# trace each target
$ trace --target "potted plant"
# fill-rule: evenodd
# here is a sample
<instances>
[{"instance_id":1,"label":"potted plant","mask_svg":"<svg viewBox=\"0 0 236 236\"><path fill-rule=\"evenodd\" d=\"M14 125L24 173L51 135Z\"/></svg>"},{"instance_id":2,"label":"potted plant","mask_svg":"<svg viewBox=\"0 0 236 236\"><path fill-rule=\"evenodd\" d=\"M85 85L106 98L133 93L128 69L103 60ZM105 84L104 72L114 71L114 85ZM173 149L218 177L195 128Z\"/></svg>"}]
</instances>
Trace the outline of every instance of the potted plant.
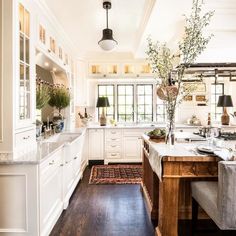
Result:
<instances>
[{"instance_id":1,"label":"potted plant","mask_svg":"<svg viewBox=\"0 0 236 236\"><path fill-rule=\"evenodd\" d=\"M174 53L172 51L165 43L154 42L148 37L148 43L147 56L152 68L153 73L155 73L161 81L157 88L157 96L166 102L167 123L166 142L173 144L175 139L174 134L176 106L181 103L186 96L194 90L194 88L183 88L183 79L185 71L190 65L194 63L199 55L203 52L210 40L212 35L207 36L202 32L210 22L210 20L213 15L213 10L202 15L202 3L198 0L193 0L192 11L190 16L185 18L186 22L183 39L178 44L178 51Z\"/></svg>"},{"instance_id":2,"label":"potted plant","mask_svg":"<svg viewBox=\"0 0 236 236\"><path fill-rule=\"evenodd\" d=\"M55 107L58 111L58 116L54 116L53 121L54 124L56 128L56 132L60 132L63 130L64 126L64 118L61 112L62 112L62 110L69 106L70 102L70 93L68 88L67 88L63 85L54 85L50 90L50 98L48 102L48 103L51 107Z\"/></svg>"},{"instance_id":3,"label":"potted plant","mask_svg":"<svg viewBox=\"0 0 236 236\"><path fill-rule=\"evenodd\" d=\"M40 110L47 105L50 98L49 92L49 88L47 82L44 81L40 79L37 79L36 82L36 109L39 110ZM36 119L36 137L40 137L42 129L42 121L41 121L38 119Z\"/></svg>"}]
</instances>

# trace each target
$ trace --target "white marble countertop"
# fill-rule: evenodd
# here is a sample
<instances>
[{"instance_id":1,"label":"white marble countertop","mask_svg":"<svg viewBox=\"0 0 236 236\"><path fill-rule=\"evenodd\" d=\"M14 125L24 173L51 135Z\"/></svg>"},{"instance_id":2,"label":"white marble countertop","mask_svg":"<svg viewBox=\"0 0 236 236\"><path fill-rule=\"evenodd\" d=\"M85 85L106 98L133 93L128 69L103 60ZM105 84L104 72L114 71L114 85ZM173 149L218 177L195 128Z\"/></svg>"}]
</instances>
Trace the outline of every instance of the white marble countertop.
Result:
<instances>
[{"instance_id":1,"label":"white marble countertop","mask_svg":"<svg viewBox=\"0 0 236 236\"><path fill-rule=\"evenodd\" d=\"M43 143L37 143L37 147L33 150L27 153L22 155L17 158L10 160L2 160L0 161L0 165L7 164L39 164L44 161L54 153L58 150L64 146L64 143L56 142L51 142L45 143L47 142Z\"/></svg>"},{"instance_id":2,"label":"white marble countertop","mask_svg":"<svg viewBox=\"0 0 236 236\"><path fill-rule=\"evenodd\" d=\"M9 160L0 160L0 165L9 164L39 164L46 160L54 153L60 149L64 146L66 142L47 142L47 140L48 139L37 142L36 148L31 151L16 158ZM86 128L76 128L68 131L64 131L63 133L70 134L75 134L75 133L79 134L83 134L83 132L86 132Z\"/></svg>"},{"instance_id":3,"label":"white marble countertop","mask_svg":"<svg viewBox=\"0 0 236 236\"><path fill-rule=\"evenodd\" d=\"M100 124L92 124L86 127L88 129L142 129L149 128L147 129L161 128L165 128L166 126L166 124L162 123L149 123L151 124L145 123L127 123L125 124L118 124L115 126L110 125L102 126L98 125ZM197 126L182 124L176 124L176 128L184 128L188 129L193 128L198 128L202 126Z\"/></svg>"}]
</instances>

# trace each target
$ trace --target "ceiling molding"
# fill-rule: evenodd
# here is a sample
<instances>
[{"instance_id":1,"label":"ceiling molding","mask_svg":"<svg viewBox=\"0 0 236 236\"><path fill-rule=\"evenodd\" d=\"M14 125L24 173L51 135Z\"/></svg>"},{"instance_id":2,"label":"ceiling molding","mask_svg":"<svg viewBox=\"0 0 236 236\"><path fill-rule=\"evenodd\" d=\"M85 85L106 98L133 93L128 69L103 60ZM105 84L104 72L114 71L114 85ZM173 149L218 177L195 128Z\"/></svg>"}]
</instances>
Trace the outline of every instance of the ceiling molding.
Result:
<instances>
[{"instance_id":1,"label":"ceiling molding","mask_svg":"<svg viewBox=\"0 0 236 236\"><path fill-rule=\"evenodd\" d=\"M153 9L156 2L156 0L146 0L145 3L145 7L143 13L142 20L141 18L140 25L138 31L136 35L136 41L134 47L134 55L137 50L139 46L142 39L143 34L146 28L147 24L149 20Z\"/></svg>"},{"instance_id":2,"label":"ceiling molding","mask_svg":"<svg viewBox=\"0 0 236 236\"><path fill-rule=\"evenodd\" d=\"M49 8L46 3L45 0L33 0L35 4L39 5L38 6L46 17L49 22L53 27L55 29L56 33L60 35L60 41L64 44L65 44L67 48L70 52L70 53L74 53L75 52L75 48L73 43L72 41L65 31L61 25L58 21L54 14Z\"/></svg>"}]
</instances>

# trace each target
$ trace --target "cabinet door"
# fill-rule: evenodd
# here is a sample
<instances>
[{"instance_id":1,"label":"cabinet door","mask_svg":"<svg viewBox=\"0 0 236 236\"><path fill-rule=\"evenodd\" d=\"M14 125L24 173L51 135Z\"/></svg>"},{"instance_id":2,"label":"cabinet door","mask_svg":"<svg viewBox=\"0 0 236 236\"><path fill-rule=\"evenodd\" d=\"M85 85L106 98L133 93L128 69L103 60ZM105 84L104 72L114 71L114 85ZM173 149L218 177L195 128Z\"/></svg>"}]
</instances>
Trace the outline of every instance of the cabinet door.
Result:
<instances>
[{"instance_id":1,"label":"cabinet door","mask_svg":"<svg viewBox=\"0 0 236 236\"><path fill-rule=\"evenodd\" d=\"M73 167L74 162L75 161L71 160L68 162L66 161L63 167L63 193L64 199L70 191L74 180L74 176Z\"/></svg>"},{"instance_id":2,"label":"cabinet door","mask_svg":"<svg viewBox=\"0 0 236 236\"><path fill-rule=\"evenodd\" d=\"M142 144L140 136L124 136L123 143L123 155L124 159L137 159L135 160L140 161L142 160L141 155L141 144Z\"/></svg>"},{"instance_id":3,"label":"cabinet door","mask_svg":"<svg viewBox=\"0 0 236 236\"><path fill-rule=\"evenodd\" d=\"M19 44L16 44L18 52L18 57L16 57L17 65L18 65L16 70L17 76L17 82L16 97L17 111L16 109L17 114L16 119L17 117L17 128L32 126L33 116L33 103L34 97L33 86L35 79L34 77L35 71L33 64L33 44L31 38L32 26L30 20L30 10L20 3L19 4L19 30L17 34Z\"/></svg>"},{"instance_id":4,"label":"cabinet door","mask_svg":"<svg viewBox=\"0 0 236 236\"><path fill-rule=\"evenodd\" d=\"M49 235L51 228L55 223L58 217L61 213L63 209L62 188L62 171L61 166L60 157L56 155L52 155L56 158L51 159L48 163L45 164L41 170L40 175L40 223L41 235Z\"/></svg>"},{"instance_id":5,"label":"cabinet door","mask_svg":"<svg viewBox=\"0 0 236 236\"><path fill-rule=\"evenodd\" d=\"M101 129L91 129L93 130L89 130L89 160L103 160L104 158L104 137L103 130Z\"/></svg>"}]
</instances>

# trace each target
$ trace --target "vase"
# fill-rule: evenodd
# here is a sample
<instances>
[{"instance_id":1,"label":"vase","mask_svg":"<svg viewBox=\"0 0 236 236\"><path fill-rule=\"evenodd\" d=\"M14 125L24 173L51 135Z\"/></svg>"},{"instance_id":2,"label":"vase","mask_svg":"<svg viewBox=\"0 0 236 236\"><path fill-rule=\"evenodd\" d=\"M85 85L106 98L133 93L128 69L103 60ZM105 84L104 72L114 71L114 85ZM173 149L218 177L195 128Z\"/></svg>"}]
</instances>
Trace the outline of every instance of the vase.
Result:
<instances>
[{"instance_id":1,"label":"vase","mask_svg":"<svg viewBox=\"0 0 236 236\"><path fill-rule=\"evenodd\" d=\"M175 123L174 119L170 119L172 120L167 120L166 133L166 144L169 144L172 148L175 144Z\"/></svg>"}]
</instances>

